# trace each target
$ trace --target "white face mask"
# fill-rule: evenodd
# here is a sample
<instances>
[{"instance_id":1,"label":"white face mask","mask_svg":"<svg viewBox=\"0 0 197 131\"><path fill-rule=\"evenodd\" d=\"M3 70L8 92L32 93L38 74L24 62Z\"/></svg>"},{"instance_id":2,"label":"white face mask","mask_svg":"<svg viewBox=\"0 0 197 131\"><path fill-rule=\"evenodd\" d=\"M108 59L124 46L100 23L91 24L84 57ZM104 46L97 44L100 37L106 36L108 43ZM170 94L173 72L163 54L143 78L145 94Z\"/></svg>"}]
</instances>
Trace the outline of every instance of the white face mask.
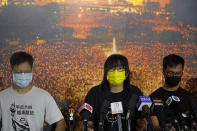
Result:
<instances>
[{"instance_id":1,"label":"white face mask","mask_svg":"<svg viewBox=\"0 0 197 131\"><path fill-rule=\"evenodd\" d=\"M13 76L13 82L18 86L21 88L24 88L28 86L32 81L32 73L14 73Z\"/></svg>"}]
</instances>

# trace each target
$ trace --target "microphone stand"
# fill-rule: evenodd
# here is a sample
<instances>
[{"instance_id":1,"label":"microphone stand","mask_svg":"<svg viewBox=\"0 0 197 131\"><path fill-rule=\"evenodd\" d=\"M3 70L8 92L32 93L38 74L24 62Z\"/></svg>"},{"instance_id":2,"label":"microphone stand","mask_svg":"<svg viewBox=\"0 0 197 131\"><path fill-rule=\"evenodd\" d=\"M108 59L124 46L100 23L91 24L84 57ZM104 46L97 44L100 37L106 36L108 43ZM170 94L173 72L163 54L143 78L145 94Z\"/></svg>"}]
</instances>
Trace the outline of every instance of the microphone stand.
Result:
<instances>
[{"instance_id":1,"label":"microphone stand","mask_svg":"<svg viewBox=\"0 0 197 131\"><path fill-rule=\"evenodd\" d=\"M147 131L154 131L154 129L152 121L149 115L146 117L148 122L147 129Z\"/></svg>"},{"instance_id":2,"label":"microphone stand","mask_svg":"<svg viewBox=\"0 0 197 131\"><path fill-rule=\"evenodd\" d=\"M73 128L74 130L73 122L74 121L69 121L69 131L74 131Z\"/></svg>"},{"instance_id":3,"label":"microphone stand","mask_svg":"<svg viewBox=\"0 0 197 131\"><path fill-rule=\"evenodd\" d=\"M127 131L131 131L131 111L129 109L126 117L127 125Z\"/></svg>"},{"instance_id":4,"label":"microphone stand","mask_svg":"<svg viewBox=\"0 0 197 131\"><path fill-rule=\"evenodd\" d=\"M104 124L103 119L103 114L101 112L99 123L98 131L104 131L103 122Z\"/></svg>"},{"instance_id":5,"label":"microphone stand","mask_svg":"<svg viewBox=\"0 0 197 131\"><path fill-rule=\"evenodd\" d=\"M131 119L129 119L131 118L127 119L127 131L131 131L131 124L130 126L131 122Z\"/></svg>"},{"instance_id":6,"label":"microphone stand","mask_svg":"<svg viewBox=\"0 0 197 131\"><path fill-rule=\"evenodd\" d=\"M88 131L88 121L87 120L83 120L83 131Z\"/></svg>"},{"instance_id":7,"label":"microphone stand","mask_svg":"<svg viewBox=\"0 0 197 131\"><path fill-rule=\"evenodd\" d=\"M74 114L73 113L69 113L69 131L74 131Z\"/></svg>"},{"instance_id":8,"label":"microphone stand","mask_svg":"<svg viewBox=\"0 0 197 131\"><path fill-rule=\"evenodd\" d=\"M118 126L118 131L124 131L122 130L122 126L121 115L119 114L117 114Z\"/></svg>"},{"instance_id":9,"label":"microphone stand","mask_svg":"<svg viewBox=\"0 0 197 131\"><path fill-rule=\"evenodd\" d=\"M100 121L99 124L98 131L104 131L103 122Z\"/></svg>"}]
</instances>

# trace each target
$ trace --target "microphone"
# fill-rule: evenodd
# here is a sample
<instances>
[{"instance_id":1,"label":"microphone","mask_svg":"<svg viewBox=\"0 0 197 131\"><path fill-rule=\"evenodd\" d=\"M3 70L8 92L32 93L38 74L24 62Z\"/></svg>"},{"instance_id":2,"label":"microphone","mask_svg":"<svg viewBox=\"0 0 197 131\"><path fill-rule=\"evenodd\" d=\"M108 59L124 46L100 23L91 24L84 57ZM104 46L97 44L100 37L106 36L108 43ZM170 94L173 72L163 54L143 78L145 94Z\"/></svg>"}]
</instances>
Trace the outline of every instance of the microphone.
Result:
<instances>
[{"instance_id":1,"label":"microphone","mask_svg":"<svg viewBox=\"0 0 197 131\"><path fill-rule=\"evenodd\" d=\"M172 116L169 112L170 112L168 108L165 103L162 103L164 102L160 99L154 98L156 99L151 100L153 101L153 103L151 107L151 112L153 112L157 117L159 121L159 125L161 126L161 130L164 131L171 129L174 127L175 128L172 123L173 119L172 121L171 115ZM176 120L175 122L177 122Z\"/></svg>"},{"instance_id":2,"label":"microphone","mask_svg":"<svg viewBox=\"0 0 197 131\"><path fill-rule=\"evenodd\" d=\"M148 105L144 105L142 108L142 112L145 114L147 121L148 119L147 131L154 131L154 129L152 121L150 117L150 107L149 109Z\"/></svg>"},{"instance_id":3,"label":"microphone","mask_svg":"<svg viewBox=\"0 0 197 131\"><path fill-rule=\"evenodd\" d=\"M175 96L170 96L166 101L166 103L167 105L172 107L176 106L176 104L180 102L180 101L179 97Z\"/></svg>"},{"instance_id":4,"label":"microphone","mask_svg":"<svg viewBox=\"0 0 197 131\"><path fill-rule=\"evenodd\" d=\"M186 121L188 125L190 130L192 131L194 131L192 130L197 131L197 124L194 119L194 116L193 116L191 111L189 110L185 111L183 114L182 112L183 119L184 117L185 123Z\"/></svg>"},{"instance_id":5,"label":"microphone","mask_svg":"<svg viewBox=\"0 0 197 131\"><path fill-rule=\"evenodd\" d=\"M152 104L152 101L150 97L148 96L139 96L139 100L137 104L137 107L138 111L142 111L142 107L145 105L146 105L150 108Z\"/></svg>"},{"instance_id":6,"label":"microphone","mask_svg":"<svg viewBox=\"0 0 197 131\"><path fill-rule=\"evenodd\" d=\"M133 94L130 99L129 102L128 107L128 111L126 116L127 124L127 130L130 131L131 131L131 118L134 118L135 108L136 108L137 98L138 98L136 94Z\"/></svg>"},{"instance_id":7,"label":"microphone","mask_svg":"<svg viewBox=\"0 0 197 131\"><path fill-rule=\"evenodd\" d=\"M176 116L178 120L178 121L180 124L180 130L184 130L185 131L189 130L185 117L183 116L187 109L185 108L189 107L189 106L184 99L180 100L179 97L175 96L170 96L167 100L166 102L169 107L174 111L175 114L176 112Z\"/></svg>"},{"instance_id":8,"label":"microphone","mask_svg":"<svg viewBox=\"0 0 197 131\"><path fill-rule=\"evenodd\" d=\"M167 122L168 123L169 123L174 126L174 128L177 130L175 131L180 131L180 126L178 120L176 119L176 115L175 117L173 110L172 112L172 108L171 110L164 102L167 113L167 117L168 115L167 119L168 117Z\"/></svg>"},{"instance_id":9,"label":"microphone","mask_svg":"<svg viewBox=\"0 0 197 131\"><path fill-rule=\"evenodd\" d=\"M84 130L82 131L87 131L88 129L88 122L93 111L92 105L91 107L88 103L84 103L79 109L79 113L83 120L83 128Z\"/></svg>"},{"instance_id":10,"label":"microphone","mask_svg":"<svg viewBox=\"0 0 197 131\"><path fill-rule=\"evenodd\" d=\"M151 112L154 112L157 117L158 117L159 123L161 126L163 131L165 130L165 126L167 119L165 115L166 115L164 109L164 105L162 100L158 99L153 99L153 103L151 107Z\"/></svg>"},{"instance_id":11,"label":"microphone","mask_svg":"<svg viewBox=\"0 0 197 131\"><path fill-rule=\"evenodd\" d=\"M74 131L74 125L75 113L75 109L74 108L70 108L68 109L69 113L68 115L69 127L69 131Z\"/></svg>"},{"instance_id":12,"label":"microphone","mask_svg":"<svg viewBox=\"0 0 197 131\"><path fill-rule=\"evenodd\" d=\"M192 112L193 115L196 122L197 122L197 98L194 96L189 96L189 99L188 97L190 105Z\"/></svg>"},{"instance_id":13,"label":"microphone","mask_svg":"<svg viewBox=\"0 0 197 131\"><path fill-rule=\"evenodd\" d=\"M197 98L196 97L192 95L193 96L189 96L189 98L188 98L191 109L191 117L192 123L191 121L192 125L191 127L192 127L193 130L194 128L194 131L197 131Z\"/></svg>"},{"instance_id":14,"label":"microphone","mask_svg":"<svg viewBox=\"0 0 197 131\"><path fill-rule=\"evenodd\" d=\"M123 131L122 126L121 113L122 115L123 111L122 102L113 102L115 103L111 103L111 110L112 114L117 114L118 129L118 131Z\"/></svg>"},{"instance_id":15,"label":"microphone","mask_svg":"<svg viewBox=\"0 0 197 131\"><path fill-rule=\"evenodd\" d=\"M110 102L106 100L102 103L102 105L100 111L100 115L99 119L100 117L99 122L99 131L104 131L104 126L103 128L104 122L104 117L107 112L108 106L109 108Z\"/></svg>"},{"instance_id":16,"label":"microphone","mask_svg":"<svg viewBox=\"0 0 197 131\"><path fill-rule=\"evenodd\" d=\"M122 123L121 116L120 114L117 114L118 127L118 131L123 131L122 127Z\"/></svg>"},{"instance_id":17,"label":"microphone","mask_svg":"<svg viewBox=\"0 0 197 131\"><path fill-rule=\"evenodd\" d=\"M146 118L148 122L147 129L147 131L154 131L154 130L151 118L150 117L150 108L152 104L152 101L150 97L148 96L141 96L140 95L139 100L137 104L138 111L142 111L143 114Z\"/></svg>"}]
</instances>

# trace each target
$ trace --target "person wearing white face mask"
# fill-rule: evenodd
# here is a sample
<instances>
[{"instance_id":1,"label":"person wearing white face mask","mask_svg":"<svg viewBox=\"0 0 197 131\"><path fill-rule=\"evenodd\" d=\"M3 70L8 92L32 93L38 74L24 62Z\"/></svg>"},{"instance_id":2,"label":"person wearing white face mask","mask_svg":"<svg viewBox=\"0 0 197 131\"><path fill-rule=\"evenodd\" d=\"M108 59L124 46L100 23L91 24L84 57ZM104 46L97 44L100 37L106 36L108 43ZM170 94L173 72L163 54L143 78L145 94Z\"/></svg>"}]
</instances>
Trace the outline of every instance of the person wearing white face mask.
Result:
<instances>
[{"instance_id":1,"label":"person wearing white face mask","mask_svg":"<svg viewBox=\"0 0 197 131\"><path fill-rule=\"evenodd\" d=\"M18 87L23 88L27 87L32 81L32 73L14 73L13 76L13 81Z\"/></svg>"},{"instance_id":2,"label":"person wearing white face mask","mask_svg":"<svg viewBox=\"0 0 197 131\"><path fill-rule=\"evenodd\" d=\"M26 131L43 131L43 125L45 121L49 124L56 124L56 131L65 131L66 126L65 123L64 118L52 96L47 92L32 85L32 78L33 57L29 54L25 52L16 52L11 56L10 61L12 72L13 78L13 82L12 86L0 92L0 120L2 124L1 131L17 131L21 130Z\"/></svg>"}]
</instances>

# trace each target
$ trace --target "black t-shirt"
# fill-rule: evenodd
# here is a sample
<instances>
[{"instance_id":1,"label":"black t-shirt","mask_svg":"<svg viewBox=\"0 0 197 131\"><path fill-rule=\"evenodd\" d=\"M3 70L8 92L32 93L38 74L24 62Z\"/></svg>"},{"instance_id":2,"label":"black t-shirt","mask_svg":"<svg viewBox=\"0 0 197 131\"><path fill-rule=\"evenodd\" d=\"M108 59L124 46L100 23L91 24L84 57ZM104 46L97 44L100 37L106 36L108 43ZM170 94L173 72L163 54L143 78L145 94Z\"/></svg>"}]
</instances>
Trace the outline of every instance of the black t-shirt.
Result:
<instances>
[{"instance_id":1,"label":"black t-shirt","mask_svg":"<svg viewBox=\"0 0 197 131\"><path fill-rule=\"evenodd\" d=\"M160 88L153 92L150 96L150 97L154 99L155 98L160 99L164 102L166 102L167 99L172 96L176 96L179 97L180 100L188 99L186 98L191 95L189 92L184 89L180 87L175 91L168 91L164 89L161 87Z\"/></svg>"},{"instance_id":2,"label":"black t-shirt","mask_svg":"<svg viewBox=\"0 0 197 131\"><path fill-rule=\"evenodd\" d=\"M153 92L150 96L153 99L157 99L162 100L165 106L164 107L164 112L163 112L168 120L169 121L173 118L179 119L180 117L180 113L185 113L187 111L194 111L194 110L191 105L191 103L190 99L192 96L193 95L184 89L180 87L175 91L168 91L160 87L160 88ZM176 96L181 100L178 102L172 103L167 106L166 102L169 97L173 97L171 96ZM197 107L197 102L193 102L196 103L195 107ZM155 115L155 112L152 114Z\"/></svg>"},{"instance_id":3,"label":"black t-shirt","mask_svg":"<svg viewBox=\"0 0 197 131\"><path fill-rule=\"evenodd\" d=\"M136 87L131 85L123 90L122 92L118 93L112 93L109 91L108 91L104 93L102 89L103 88L102 85L98 85L98 86L93 87L88 93L86 97L85 102L89 104L93 107L92 121L94 122L95 131L99 130L98 129L99 117L100 113L100 109L105 99L111 103L116 102L122 102L123 110L123 114L121 114L122 122L122 126L123 130L125 130L127 129L126 125L126 121L125 119L128 107L128 103L132 95L132 94L136 94L138 96L142 95L142 92ZM109 131L118 131L117 116L116 114L112 114L110 104L104 117L104 130ZM132 122L131 128L132 126L132 130L135 130L135 123L134 119L136 118L133 118L131 124ZM136 113L135 117L137 115Z\"/></svg>"}]
</instances>

